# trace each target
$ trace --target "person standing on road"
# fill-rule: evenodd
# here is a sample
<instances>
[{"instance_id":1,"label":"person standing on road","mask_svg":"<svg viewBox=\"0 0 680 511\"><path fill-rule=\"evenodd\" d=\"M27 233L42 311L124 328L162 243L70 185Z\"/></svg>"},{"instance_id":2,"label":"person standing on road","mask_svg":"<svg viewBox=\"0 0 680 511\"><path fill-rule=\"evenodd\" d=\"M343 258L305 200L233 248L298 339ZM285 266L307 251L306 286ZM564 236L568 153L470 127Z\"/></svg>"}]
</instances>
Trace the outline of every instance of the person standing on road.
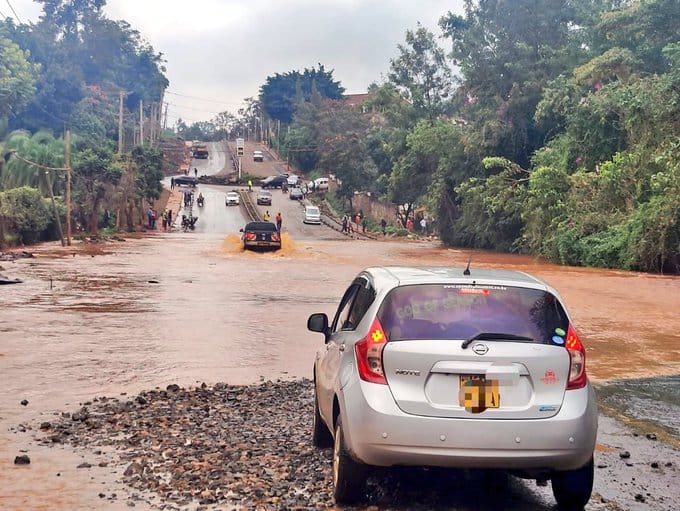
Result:
<instances>
[{"instance_id":1,"label":"person standing on road","mask_svg":"<svg viewBox=\"0 0 680 511\"><path fill-rule=\"evenodd\" d=\"M174 189L175 185L175 180L173 176L171 179L171 190Z\"/></svg>"},{"instance_id":2,"label":"person standing on road","mask_svg":"<svg viewBox=\"0 0 680 511\"><path fill-rule=\"evenodd\" d=\"M423 215L422 220L421 218L420 223L421 230L423 235L427 234L427 221Z\"/></svg>"},{"instance_id":3,"label":"person standing on road","mask_svg":"<svg viewBox=\"0 0 680 511\"><path fill-rule=\"evenodd\" d=\"M383 218L382 218L380 223L381 225L382 234L385 235L386 235L386 229L387 223L385 219Z\"/></svg>"},{"instance_id":4,"label":"person standing on road","mask_svg":"<svg viewBox=\"0 0 680 511\"><path fill-rule=\"evenodd\" d=\"M251 192L252 190L252 180L249 179L247 185L248 183L248 191Z\"/></svg>"},{"instance_id":5,"label":"person standing on road","mask_svg":"<svg viewBox=\"0 0 680 511\"><path fill-rule=\"evenodd\" d=\"M268 210L267 210L263 216L263 220L267 222L270 220L270 214Z\"/></svg>"},{"instance_id":6,"label":"person standing on road","mask_svg":"<svg viewBox=\"0 0 680 511\"><path fill-rule=\"evenodd\" d=\"M197 177L198 170L196 169L198 168L194 168L195 177Z\"/></svg>"},{"instance_id":7,"label":"person standing on road","mask_svg":"<svg viewBox=\"0 0 680 511\"><path fill-rule=\"evenodd\" d=\"M342 218L342 233L347 233L348 231L348 220L347 215L344 215Z\"/></svg>"},{"instance_id":8,"label":"person standing on road","mask_svg":"<svg viewBox=\"0 0 680 511\"><path fill-rule=\"evenodd\" d=\"M281 232L282 222L282 217L281 212L278 212L275 218L276 222L277 229L279 233Z\"/></svg>"},{"instance_id":9,"label":"person standing on road","mask_svg":"<svg viewBox=\"0 0 680 511\"><path fill-rule=\"evenodd\" d=\"M365 216L361 218L361 220L362 232L365 233L366 231L367 224L367 220Z\"/></svg>"}]
</instances>

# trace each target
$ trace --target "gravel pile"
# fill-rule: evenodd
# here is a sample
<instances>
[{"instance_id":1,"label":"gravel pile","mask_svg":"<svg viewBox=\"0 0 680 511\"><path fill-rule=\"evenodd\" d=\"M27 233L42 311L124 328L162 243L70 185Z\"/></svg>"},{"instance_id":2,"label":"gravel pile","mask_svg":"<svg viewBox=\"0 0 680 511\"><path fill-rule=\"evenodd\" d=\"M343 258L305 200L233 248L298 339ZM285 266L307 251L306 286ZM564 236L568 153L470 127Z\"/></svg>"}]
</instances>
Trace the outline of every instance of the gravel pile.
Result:
<instances>
[{"instance_id":1,"label":"gravel pile","mask_svg":"<svg viewBox=\"0 0 680 511\"><path fill-rule=\"evenodd\" d=\"M327 508L333 502L330 472L330 451L320 452L312 447L310 440L313 394L312 383L308 380L289 382L268 382L253 386L232 386L224 384L187 390L171 385L165 390L143 392L129 400L97 398L72 414L65 413L55 422L41 424L47 443L66 443L91 448L115 446L124 468L123 481L135 489L154 492L165 502L164 509L177 509L196 504L223 509L307 509Z\"/></svg>"},{"instance_id":2,"label":"gravel pile","mask_svg":"<svg viewBox=\"0 0 680 511\"><path fill-rule=\"evenodd\" d=\"M79 464L78 469L89 469L95 466L116 468L122 482L130 489L128 495L99 493L100 498L110 500L127 499L128 506L145 503L152 508L171 511L253 510L280 511L336 509L332 496L331 450L316 450L311 444L313 385L309 379L291 381L264 382L258 385L238 386L223 384L186 390L176 385L121 399L101 397L87 403L74 413L63 413L54 421L40 424L40 441L50 445L65 443L81 447L94 458ZM541 487L492 471L464 471L397 467L392 469L374 469L368 481L366 501L359 509L370 511L472 510L503 509L507 511L554 510L554 502L549 487ZM649 509L679 509L675 483L680 452L662 446L651 433L647 437L617 429L613 440L622 443L622 448L596 453L596 486L600 492L617 496L615 501L595 493L586 509L590 511L620 511L619 498L627 504L645 502ZM31 463L27 457L14 463Z\"/></svg>"}]
</instances>

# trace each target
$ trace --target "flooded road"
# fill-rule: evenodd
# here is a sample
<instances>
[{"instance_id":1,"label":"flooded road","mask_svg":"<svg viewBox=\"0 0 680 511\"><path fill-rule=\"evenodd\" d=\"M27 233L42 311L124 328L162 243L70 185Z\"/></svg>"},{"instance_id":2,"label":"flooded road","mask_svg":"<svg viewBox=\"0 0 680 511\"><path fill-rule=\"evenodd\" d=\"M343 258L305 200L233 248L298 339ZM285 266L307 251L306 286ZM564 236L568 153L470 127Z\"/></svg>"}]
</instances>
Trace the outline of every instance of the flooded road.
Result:
<instances>
[{"instance_id":1,"label":"flooded road","mask_svg":"<svg viewBox=\"0 0 680 511\"><path fill-rule=\"evenodd\" d=\"M677 397L680 360L680 278L601 270L563 267L542 263L532 258L448 249L426 242L316 240L291 221L284 235L284 249L276 253L243 252L235 227L241 222L237 217L225 222L223 232L172 233L108 244L70 247L42 246L34 251L36 258L1 263L7 276L25 279L23 284L0 287L0 369L4 390L0 398L0 509L40 509L38 502L58 492L60 502L53 501L44 509L98 509L93 473L72 469L68 475L62 466L76 467L78 455L70 451L38 448L16 430L19 424L35 423L57 411L72 409L96 396L130 394L174 383L187 387L205 382L252 383L267 379L310 376L315 351L323 341L321 336L306 331L306 317L313 312L331 313L352 277L362 268L376 264L465 265L472 255L472 267L503 267L534 273L559 289L587 345L587 369L592 380L604 384L613 380L667 376L665 391ZM23 449L29 450L36 463L16 470L10 462ZM101 467L95 475L107 481L107 468Z\"/></svg>"}]
</instances>

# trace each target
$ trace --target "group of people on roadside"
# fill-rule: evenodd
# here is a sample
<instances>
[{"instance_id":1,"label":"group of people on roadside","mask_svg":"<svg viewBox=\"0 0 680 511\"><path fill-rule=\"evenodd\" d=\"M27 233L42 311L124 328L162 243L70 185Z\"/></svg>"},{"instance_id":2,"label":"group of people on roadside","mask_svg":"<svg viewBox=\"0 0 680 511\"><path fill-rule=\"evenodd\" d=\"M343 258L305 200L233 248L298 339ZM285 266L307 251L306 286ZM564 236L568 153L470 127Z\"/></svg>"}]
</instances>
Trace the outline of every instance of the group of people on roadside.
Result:
<instances>
[{"instance_id":1,"label":"group of people on roadside","mask_svg":"<svg viewBox=\"0 0 680 511\"><path fill-rule=\"evenodd\" d=\"M156 209L150 206L147 211L148 228L151 230L157 230L157 222L158 214ZM171 228L173 219L172 216L173 214L171 210L165 209L161 216L162 228L165 232Z\"/></svg>"},{"instance_id":2,"label":"group of people on roadside","mask_svg":"<svg viewBox=\"0 0 680 511\"><path fill-rule=\"evenodd\" d=\"M362 211L361 211L355 215L347 216L349 215L343 215L341 222L342 228L342 233L349 234L355 232L359 232L361 227L361 232L365 233L367 225L367 220Z\"/></svg>"}]
</instances>

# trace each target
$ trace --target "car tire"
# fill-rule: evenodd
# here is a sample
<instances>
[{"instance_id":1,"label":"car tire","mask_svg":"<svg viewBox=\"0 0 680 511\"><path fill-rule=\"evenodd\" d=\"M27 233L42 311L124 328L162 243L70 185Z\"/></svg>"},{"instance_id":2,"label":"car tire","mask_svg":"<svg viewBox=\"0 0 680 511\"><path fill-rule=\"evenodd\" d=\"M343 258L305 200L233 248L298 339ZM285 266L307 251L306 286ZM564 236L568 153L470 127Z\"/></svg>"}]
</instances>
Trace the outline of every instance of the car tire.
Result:
<instances>
[{"instance_id":1,"label":"car tire","mask_svg":"<svg viewBox=\"0 0 680 511\"><path fill-rule=\"evenodd\" d=\"M366 466L353 460L347 451L345 443L341 416L338 416L335 431L333 454L333 482L334 488L333 493L336 504L353 504L363 500L365 483Z\"/></svg>"},{"instance_id":2,"label":"car tire","mask_svg":"<svg viewBox=\"0 0 680 511\"><path fill-rule=\"evenodd\" d=\"M552 491L559 508L561 509L580 510L585 506L590 499L592 493L594 474L594 463L592 458L586 465L578 469L569 471L557 472L551 478Z\"/></svg>"},{"instance_id":3,"label":"car tire","mask_svg":"<svg viewBox=\"0 0 680 511\"><path fill-rule=\"evenodd\" d=\"M327 448L333 446L333 438L329 430L321 418L318 405L318 401L315 388L314 405L313 427L312 438L312 443L314 447L321 448Z\"/></svg>"}]
</instances>

